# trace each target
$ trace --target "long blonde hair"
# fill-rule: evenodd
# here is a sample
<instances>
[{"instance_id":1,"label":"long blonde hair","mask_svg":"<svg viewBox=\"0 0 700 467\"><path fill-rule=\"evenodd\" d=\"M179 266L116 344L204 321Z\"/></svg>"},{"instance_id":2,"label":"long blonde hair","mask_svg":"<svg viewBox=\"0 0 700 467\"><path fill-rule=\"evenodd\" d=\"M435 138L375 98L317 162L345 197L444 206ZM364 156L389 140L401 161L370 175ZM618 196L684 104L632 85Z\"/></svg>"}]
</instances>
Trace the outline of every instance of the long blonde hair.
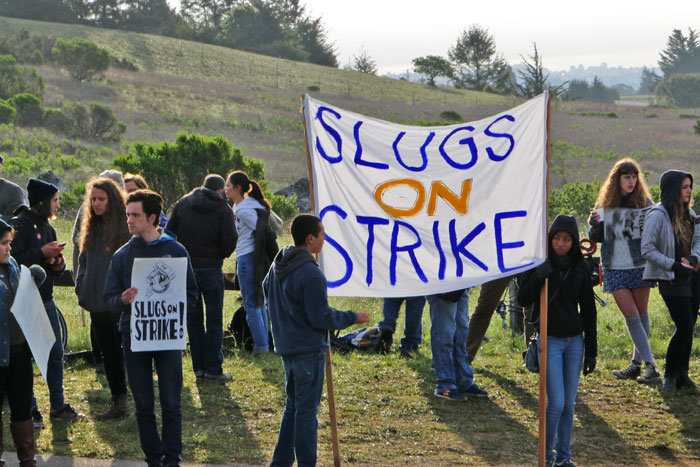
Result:
<instances>
[{"instance_id":1,"label":"long blonde hair","mask_svg":"<svg viewBox=\"0 0 700 467\"><path fill-rule=\"evenodd\" d=\"M640 168L636 161L629 158L624 158L616 162L610 171L606 179L600 189L596 202L596 206L600 208L618 208L622 207L641 209L646 207L649 199L651 198L649 191L640 173ZM620 188L620 180L621 176L626 174L633 174L637 175L637 182L634 189L631 194L624 198L627 203L623 206L623 195Z\"/></svg>"}]
</instances>

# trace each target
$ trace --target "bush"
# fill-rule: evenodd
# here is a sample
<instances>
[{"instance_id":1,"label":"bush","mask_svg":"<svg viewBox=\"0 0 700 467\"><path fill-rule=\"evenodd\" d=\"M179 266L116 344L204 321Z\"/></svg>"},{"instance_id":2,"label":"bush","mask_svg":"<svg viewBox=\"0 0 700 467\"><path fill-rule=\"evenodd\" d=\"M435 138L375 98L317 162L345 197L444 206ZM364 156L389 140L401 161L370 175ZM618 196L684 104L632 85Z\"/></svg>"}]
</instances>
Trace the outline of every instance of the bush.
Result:
<instances>
[{"instance_id":1,"label":"bush","mask_svg":"<svg viewBox=\"0 0 700 467\"><path fill-rule=\"evenodd\" d=\"M73 126L73 122L63 111L56 109L46 109L43 116L44 127L50 131L61 134L70 135L72 134Z\"/></svg>"},{"instance_id":2,"label":"bush","mask_svg":"<svg viewBox=\"0 0 700 467\"><path fill-rule=\"evenodd\" d=\"M686 74L674 74L660 81L655 90L655 96L661 100L679 107L700 107L700 73L688 73Z\"/></svg>"},{"instance_id":3,"label":"bush","mask_svg":"<svg viewBox=\"0 0 700 467\"><path fill-rule=\"evenodd\" d=\"M0 99L8 99L18 94L29 93L42 97L44 90L44 81L34 68L17 66L14 57L7 55L0 55Z\"/></svg>"},{"instance_id":4,"label":"bush","mask_svg":"<svg viewBox=\"0 0 700 467\"><path fill-rule=\"evenodd\" d=\"M0 99L0 124L7 124L15 122L17 116L17 112L14 107L7 102Z\"/></svg>"},{"instance_id":5,"label":"bush","mask_svg":"<svg viewBox=\"0 0 700 467\"><path fill-rule=\"evenodd\" d=\"M16 95L9 100L9 103L14 107L17 112L17 121L20 126L37 126L42 124L43 118L43 110L41 105L41 101L36 95L26 93Z\"/></svg>"},{"instance_id":6,"label":"bush","mask_svg":"<svg viewBox=\"0 0 700 467\"><path fill-rule=\"evenodd\" d=\"M695 134L699 134L700 136L700 119L698 119L693 127L694 131Z\"/></svg>"},{"instance_id":7,"label":"bush","mask_svg":"<svg viewBox=\"0 0 700 467\"><path fill-rule=\"evenodd\" d=\"M457 112L453 110L445 110L440 113L440 118L445 121L462 122L464 121L462 115Z\"/></svg>"},{"instance_id":8,"label":"bush","mask_svg":"<svg viewBox=\"0 0 700 467\"><path fill-rule=\"evenodd\" d=\"M78 38L74 38L70 42L60 38L56 41L56 45L51 52L59 64L67 68L71 78L77 81L82 81L89 80L104 73L109 68L111 61L111 56L108 50L100 47L93 42L86 39Z\"/></svg>"},{"instance_id":9,"label":"bush","mask_svg":"<svg viewBox=\"0 0 700 467\"><path fill-rule=\"evenodd\" d=\"M684 114L682 113L678 115L680 119L698 119L699 117L698 115L692 114Z\"/></svg>"},{"instance_id":10,"label":"bush","mask_svg":"<svg viewBox=\"0 0 700 467\"><path fill-rule=\"evenodd\" d=\"M586 220L591 209L593 209L601 184L600 180L596 177L593 182L586 183L578 181L566 185L559 189L550 190L549 209L549 216L551 220L559 214L565 214L575 216L580 227L586 225Z\"/></svg>"},{"instance_id":11,"label":"bush","mask_svg":"<svg viewBox=\"0 0 700 467\"><path fill-rule=\"evenodd\" d=\"M319 92L320 90L320 86L316 85L311 85L307 87L307 90L311 92Z\"/></svg>"},{"instance_id":12,"label":"bush","mask_svg":"<svg viewBox=\"0 0 700 467\"><path fill-rule=\"evenodd\" d=\"M650 114L645 114L644 117L647 118L657 118L659 117L658 114L654 113Z\"/></svg>"},{"instance_id":13,"label":"bush","mask_svg":"<svg viewBox=\"0 0 700 467\"><path fill-rule=\"evenodd\" d=\"M91 103L88 109L84 104L76 103L71 110L72 118L72 135L83 139L94 140L118 141L127 128L125 124L117 119L113 111L110 107L95 103Z\"/></svg>"},{"instance_id":14,"label":"bush","mask_svg":"<svg viewBox=\"0 0 700 467\"><path fill-rule=\"evenodd\" d=\"M166 209L171 208L178 199L195 187L200 186L208 173L217 173L223 176L234 170L243 170L253 179L258 180L269 199L263 162L244 156L241 150L232 146L224 136L211 137L195 134L179 133L173 143L165 141L161 143L135 143L127 153L114 158L114 165L123 172L141 173L153 189L163 196Z\"/></svg>"}]
</instances>

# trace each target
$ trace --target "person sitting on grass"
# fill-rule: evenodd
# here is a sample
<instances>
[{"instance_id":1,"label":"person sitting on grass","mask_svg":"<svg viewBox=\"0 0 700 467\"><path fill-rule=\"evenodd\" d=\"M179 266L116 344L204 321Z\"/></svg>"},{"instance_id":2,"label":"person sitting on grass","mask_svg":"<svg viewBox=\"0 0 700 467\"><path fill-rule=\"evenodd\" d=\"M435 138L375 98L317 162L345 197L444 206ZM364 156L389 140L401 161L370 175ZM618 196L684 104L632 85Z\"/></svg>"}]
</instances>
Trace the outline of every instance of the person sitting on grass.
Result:
<instances>
[{"instance_id":1,"label":"person sitting on grass","mask_svg":"<svg viewBox=\"0 0 700 467\"><path fill-rule=\"evenodd\" d=\"M313 255L320 253L325 241L324 228L319 218L309 214L301 214L292 221L291 231L295 246L284 247L276 257L263 283L272 330L275 352L282 357L286 383L286 406L282 419L271 465L275 467L292 466L296 457L299 466L316 466L317 452L318 408L322 394L325 368L325 349L329 348L329 329L344 329L352 324L368 322L369 316L364 312L340 311L328 306L327 282Z\"/></svg>"},{"instance_id":2,"label":"person sitting on grass","mask_svg":"<svg viewBox=\"0 0 700 467\"><path fill-rule=\"evenodd\" d=\"M571 440L573 429L575 401L583 362L583 374L587 375L595 369L597 352L597 330L596 321L597 313L589 269L585 262L579 246L578 225L572 216L558 215L553 222L548 233L548 259L538 267L525 273L518 296L521 305L528 306L534 303L533 318L539 321L540 291L548 277L547 365L546 384L547 401L546 410L546 455L547 465L572 466Z\"/></svg>"}]
</instances>

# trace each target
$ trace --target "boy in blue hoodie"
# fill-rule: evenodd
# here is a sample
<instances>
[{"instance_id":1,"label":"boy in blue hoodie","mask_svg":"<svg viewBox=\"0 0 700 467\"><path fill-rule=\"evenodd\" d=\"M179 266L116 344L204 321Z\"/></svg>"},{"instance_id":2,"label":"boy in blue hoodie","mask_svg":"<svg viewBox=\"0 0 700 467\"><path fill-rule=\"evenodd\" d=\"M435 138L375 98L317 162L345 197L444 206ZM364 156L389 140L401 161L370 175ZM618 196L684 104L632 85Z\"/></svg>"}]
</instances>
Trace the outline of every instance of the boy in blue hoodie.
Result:
<instances>
[{"instance_id":1,"label":"boy in blue hoodie","mask_svg":"<svg viewBox=\"0 0 700 467\"><path fill-rule=\"evenodd\" d=\"M162 197L151 190L138 190L129 195L126 209L128 230L134 236L115 253L110 264L103 295L104 302L109 311L122 312L118 330L121 334L125 365L129 384L134 398L140 442L147 464L154 467L179 465L182 443L181 395L183 382L182 369L182 352L178 350L149 351L135 352L131 350L130 320L131 306L139 290L131 285L134 258L188 257L186 282L188 311L197 304L199 292L187 251L181 244L158 228L162 206ZM159 378L159 391L162 414L162 440L159 435L154 409L153 365Z\"/></svg>"},{"instance_id":2,"label":"boy in blue hoodie","mask_svg":"<svg viewBox=\"0 0 700 467\"><path fill-rule=\"evenodd\" d=\"M329 307L327 296L327 282L313 256L320 252L326 238L320 218L309 214L301 214L293 220L291 231L295 246L286 246L276 257L263 283L276 353L282 357L285 374L287 399L271 466L292 466L296 456L298 467L315 465L317 457L317 413L322 393L325 368L325 349L329 347L329 330L342 329L357 323L368 322L368 314L363 312L339 311Z\"/></svg>"}]
</instances>

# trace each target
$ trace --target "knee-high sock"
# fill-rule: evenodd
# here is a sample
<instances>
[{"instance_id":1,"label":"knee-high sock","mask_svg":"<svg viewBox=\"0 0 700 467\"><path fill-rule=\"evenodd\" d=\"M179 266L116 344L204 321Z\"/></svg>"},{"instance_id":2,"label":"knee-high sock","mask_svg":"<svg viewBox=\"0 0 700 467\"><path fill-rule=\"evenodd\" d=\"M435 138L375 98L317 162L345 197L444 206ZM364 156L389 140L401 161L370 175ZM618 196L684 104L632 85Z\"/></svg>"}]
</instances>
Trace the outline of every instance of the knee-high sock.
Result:
<instances>
[{"instance_id":1,"label":"knee-high sock","mask_svg":"<svg viewBox=\"0 0 700 467\"><path fill-rule=\"evenodd\" d=\"M633 360L639 361L643 361L648 364L655 364L652 352L649 344L649 340L639 315L635 315L630 317L625 318L626 323L635 348Z\"/></svg>"},{"instance_id":2,"label":"knee-high sock","mask_svg":"<svg viewBox=\"0 0 700 467\"><path fill-rule=\"evenodd\" d=\"M639 317L642 323L642 325L648 338L650 338L650 322L649 315L650 314L647 313L643 314L639 314Z\"/></svg>"}]
</instances>

